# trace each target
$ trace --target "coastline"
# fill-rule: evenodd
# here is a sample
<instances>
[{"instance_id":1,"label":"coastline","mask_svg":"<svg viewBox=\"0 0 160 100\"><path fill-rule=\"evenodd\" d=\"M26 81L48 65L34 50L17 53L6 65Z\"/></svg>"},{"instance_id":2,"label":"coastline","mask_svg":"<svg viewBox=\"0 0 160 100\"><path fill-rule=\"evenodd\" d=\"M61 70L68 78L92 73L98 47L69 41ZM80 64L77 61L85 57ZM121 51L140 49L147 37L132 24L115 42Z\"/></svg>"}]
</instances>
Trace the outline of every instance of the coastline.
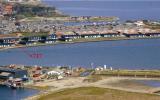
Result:
<instances>
[{"instance_id":1,"label":"coastline","mask_svg":"<svg viewBox=\"0 0 160 100\"><path fill-rule=\"evenodd\" d=\"M144 94L157 95L157 94L150 92L155 89L155 88L142 84L141 84L137 82L134 81L137 80L160 80L157 78L138 78L122 77L106 77L103 79L93 83L89 83L83 82L81 81L85 78L79 77L76 78L78 79L73 78L66 80L58 80L63 82L62 83L58 82L55 81L43 82L38 83L37 85L42 86L44 86L44 84L48 84L52 85L51 84L56 86L58 84L56 83L62 84L58 86L60 87L52 87L49 89L43 90L39 93L30 97L25 98L24 100L40 100L38 99L44 96L46 96L53 93L57 93L62 91L72 89L84 87L97 87L105 89L112 89L117 91L121 90L120 91L136 93ZM66 84L66 82L69 82L73 85ZM78 83L79 81L79 83L76 84L77 81ZM73 79L75 82L76 81L75 83L74 81L73 83ZM33 88L35 85L34 83L34 85ZM128 84L127 86L125 85ZM131 88L128 88L129 87Z\"/></svg>"},{"instance_id":2,"label":"coastline","mask_svg":"<svg viewBox=\"0 0 160 100\"><path fill-rule=\"evenodd\" d=\"M121 75L120 75L116 73L117 76L115 78L114 73L110 73L112 74L111 76L99 75L96 77L102 77L102 79L96 80L96 78L91 79L92 75L91 77L65 77L64 79L56 80L50 79L45 79L38 82L34 82L33 80L33 83L26 82L24 89L31 89L39 91L34 94L30 93L31 95L21 99L24 100L48 100L48 98L48 96L51 97L49 100L68 100L68 95L73 96L75 96L69 99L84 100L85 99L88 100L87 96L94 97L92 100L105 100L106 98L110 100L114 100L109 98L111 93L113 98L114 98L118 95L120 97L116 99L123 100L156 100L160 100L158 99L149 99L151 97L160 98L160 87L156 87L149 85L137 82L143 80L151 81L158 80L160 85L160 73L156 72L158 77L147 77L146 78L147 74L144 74L142 78L139 72L136 76L136 71L132 73L128 72L126 76L126 72L122 72ZM95 42L112 41L119 41L117 42L123 41L127 42L132 40L134 41L138 40L138 45L139 44L141 39L144 43L147 42L143 39L146 39L148 43L151 43L153 41L148 41L150 39L156 40L156 38L159 42L160 37L159 32L157 36L154 36L156 35L151 36L146 35L134 37L134 35L129 38L130 37L111 37L89 38L85 38L73 39L73 41L71 41L67 40L66 42L59 39L58 41L50 43L41 43L37 40L39 42L32 43L28 45L26 45L16 44L20 42L18 42L12 46L10 45L5 45L0 47L0 51L2 55L9 54L9 58L12 58L12 50L15 49L15 51L19 50L28 55L27 56L27 57L34 58L34 55L41 56L41 52L39 53L33 53L35 52L28 53L20 49L34 48L32 49L43 49L44 47L48 48L48 47L53 49L58 45L62 46L62 47L66 45L69 46L76 44L76 45L82 43L85 45L90 44L93 42L97 43ZM55 18L53 17L49 17L45 20L51 20L61 24L61 21L71 22L73 22L69 20L62 17L70 17L70 15L66 15L65 13L60 11L59 9L55 8L55 14L56 12ZM99 95L104 99L99 99L95 96L97 96L100 94L93 95L92 93L99 92L98 88L104 90L110 90L109 94L105 95L101 94ZM29 21L42 20L46 18L47 17L40 17L32 18L34 17L31 17L21 20L22 22ZM91 93L90 95L88 91L86 92L81 91L81 87L86 89L91 88L97 88ZM131 18L135 20L134 16L139 16L137 11L137 14L134 14L134 12L130 11L133 14L128 14L124 17L132 15ZM78 96L83 98L83 99L75 98L77 94L72 91L75 89L77 89L79 93ZM62 95L62 99L58 99L51 96L53 94L58 94L57 96L61 97ZM43 6L47 7L51 7L51 5L47 5L43 0L42 4L44 4ZM120 46L125 47L123 46L128 47L130 48L130 44L128 43ZM112 90L118 94L116 96L112 94ZM115 44L114 46L114 43L110 45L112 46L111 47L117 48ZM69 93L73 92L74 93L66 95L67 91L69 91ZM151 17L151 19L154 19L154 13ZM145 20L145 17L140 14L140 19L142 16ZM126 94L126 96L120 94L122 93L122 92ZM134 95L130 97L128 95L130 94L134 94ZM2 62L5 57L2 56ZM104 44L108 44L108 42L104 42ZM95 80L97 81L91 82L89 81ZM58 16L62 16L60 18L56 17ZM12 96L5 96L10 98ZM11 62L8 58L9 63L11 63ZM125 63L126 62L128 61L124 59ZM39 62L38 59L35 63ZM79 20L80 22L82 21L83 23L83 20ZM143 58L145 58L144 54L143 56L142 54ZM153 74L150 71L149 74ZM135 99L139 97L141 99ZM16 53L15 55L14 59L15 58L16 58ZM121 55L120 59L123 58ZM155 41L153 44L157 43ZM16 62L16 61L12 60L14 61L12 63ZM30 24L31 28L33 27ZM35 58L39 58L40 57L35 57ZM154 61L154 59L150 58L151 59ZM44 99L39 99L39 98L43 98ZM97 11L99 12L101 13L101 11ZM97 20L93 20L91 21L95 21ZM133 56L132 52L130 52ZM22 57L18 59L24 58ZM149 98L145 98L148 96ZM109 13L107 16L110 15ZM141 51L144 52L145 50ZM88 60L85 61L89 62ZM152 62L155 63L156 65L156 62ZM122 99L124 97L123 96L126 98ZM65 9L64 5L63 6ZM103 10L105 9L104 7ZM12 28L7 28L10 29ZM53 56L56 57L58 56ZM3 94L2 97L3 99ZM63 97L64 94L64 99ZM146 96L141 96L144 95ZM44 98L47 97L46 99Z\"/></svg>"},{"instance_id":3,"label":"coastline","mask_svg":"<svg viewBox=\"0 0 160 100\"><path fill-rule=\"evenodd\" d=\"M76 39L72 41L68 42L62 41L54 42L56 43L47 44L43 43L45 44L39 44L28 46L17 46L5 48L0 48L0 51L9 50L11 49L24 48L36 47L45 46L57 45L62 44L69 44L84 43L95 42L110 41L115 41L130 40L134 40L149 39L160 39L160 37L140 37L136 38L138 37L134 38L136 37L132 38L122 37L108 38L104 38L100 37L102 38L96 38L92 39L94 38L88 39Z\"/></svg>"}]
</instances>

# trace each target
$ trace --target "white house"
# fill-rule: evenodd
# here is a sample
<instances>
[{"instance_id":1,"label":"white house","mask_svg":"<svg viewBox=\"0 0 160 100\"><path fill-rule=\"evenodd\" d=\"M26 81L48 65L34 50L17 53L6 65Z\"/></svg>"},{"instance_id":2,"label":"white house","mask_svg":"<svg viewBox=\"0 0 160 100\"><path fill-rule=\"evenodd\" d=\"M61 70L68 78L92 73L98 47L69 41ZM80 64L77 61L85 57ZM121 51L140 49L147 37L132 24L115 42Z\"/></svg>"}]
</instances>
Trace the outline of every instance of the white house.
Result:
<instances>
[{"instance_id":1,"label":"white house","mask_svg":"<svg viewBox=\"0 0 160 100\"><path fill-rule=\"evenodd\" d=\"M138 26L143 26L146 25L142 22L144 21L137 21L133 24L136 24Z\"/></svg>"},{"instance_id":2,"label":"white house","mask_svg":"<svg viewBox=\"0 0 160 100\"><path fill-rule=\"evenodd\" d=\"M46 75L62 75L64 73L60 71L50 71L46 73L48 74Z\"/></svg>"}]
</instances>

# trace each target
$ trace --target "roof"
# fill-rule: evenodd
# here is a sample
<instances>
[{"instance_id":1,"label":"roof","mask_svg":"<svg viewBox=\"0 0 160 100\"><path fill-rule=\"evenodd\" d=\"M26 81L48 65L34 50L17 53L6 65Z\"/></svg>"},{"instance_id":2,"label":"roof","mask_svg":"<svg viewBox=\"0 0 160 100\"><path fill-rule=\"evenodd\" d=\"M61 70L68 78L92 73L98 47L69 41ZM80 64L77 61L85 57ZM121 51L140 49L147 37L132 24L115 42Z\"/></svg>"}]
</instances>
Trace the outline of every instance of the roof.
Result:
<instances>
[{"instance_id":1,"label":"roof","mask_svg":"<svg viewBox=\"0 0 160 100\"><path fill-rule=\"evenodd\" d=\"M0 75L1 76L5 76L6 77L11 75L11 73L6 72L2 72Z\"/></svg>"},{"instance_id":2,"label":"roof","mask_svg":"<svg viewBox=\"0 0 160 100\"><path fill-rule=\"evenodd\" d=\"M14 73L22 71L26 71L25 70L17 69L6 68L0 67L0 72L7 72Z\"/></svg>"}]
</instances>

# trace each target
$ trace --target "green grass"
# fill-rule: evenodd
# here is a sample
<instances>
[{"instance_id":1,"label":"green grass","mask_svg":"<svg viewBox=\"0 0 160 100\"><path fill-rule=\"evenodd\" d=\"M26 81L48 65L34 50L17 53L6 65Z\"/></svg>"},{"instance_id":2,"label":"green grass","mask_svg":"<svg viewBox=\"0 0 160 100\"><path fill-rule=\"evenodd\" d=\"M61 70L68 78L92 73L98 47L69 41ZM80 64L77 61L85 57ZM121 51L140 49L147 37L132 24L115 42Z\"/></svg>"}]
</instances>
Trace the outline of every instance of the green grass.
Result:
<instances>
[{"instance_id":1,"label":"green grass","mask_svg":"<svg viewBox=\"0 0 160 100\"><path fill-rule=\"evenodd\" d=\"M47 32L39 33L33 33L35 34L31 33L25 32L21 34L24 36L45 36L43 35L47 36L49 34Z\"/></svg>"},{"instance_id":2,"label":"green grass","mask_svg":"<svg viewBox=\"0 0 160 100\"><path fill-rule=\"evenodd\" d=\"M41 86L27 86L27 88L35 89L40 90L47 90L51 88L49 86L45 86L39 87Z\"/></svg>"},{"instance_id":3,"label":"green grass","mask_svg":"<svg viewBox=\"0 0 160 100\"><path fill-rule=\"evenodd\" d=\"M101 18L91 18L90 21L113 21L118 18L116 17L103 17Z\"/></svg>"},{"instance_id":4,"label":"green grass","mask_svg":"<svg viewBox=\"0 0 160 100\"><path fill-rule=\"evenodd\" d=\"M51 94L41 96L38 100L159 100L160 98L160 96L149 94L135 93L122 91L118 90L102 88L94 87L80 87L78 88L71 89L67 89L57 92L49 93Z\"/></svg>"},{"instance_id":5,"label":"green grass","mask_svg":"<svg viewBox=\"0 0 160 100\"><path fill-rule=\"evenodd\" d=\"M112 71L105 71L97 72L97 74L106 75L120 75L121 76L125 75L128 76L126 75L135 76L133 75L140 76L146 76L144 75L151 76L156 76L160 77L160 70L114 70Z\"/></svg>"}]
</instances>

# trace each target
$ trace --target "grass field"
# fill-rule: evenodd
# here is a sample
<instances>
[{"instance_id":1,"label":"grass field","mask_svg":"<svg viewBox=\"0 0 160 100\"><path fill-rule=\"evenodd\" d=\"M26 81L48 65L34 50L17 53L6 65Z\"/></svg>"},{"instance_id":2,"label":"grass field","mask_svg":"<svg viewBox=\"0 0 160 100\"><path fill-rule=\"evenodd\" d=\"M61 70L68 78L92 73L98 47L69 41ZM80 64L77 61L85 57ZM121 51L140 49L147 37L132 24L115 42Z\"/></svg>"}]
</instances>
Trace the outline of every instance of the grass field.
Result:
<instances>
[{"instance_id":1,"label":"grass field","mask_svg":"<svg viewBox=\"0 0 160 100\"><path fill-rule=\"evenodd\" d=\"M113 76L111 75L116 76L135 76L139 77L137 76L146 77L160 77L160 70L114 70L112 71L104 71L96 72L97 74L102 75L110 75Z\"/></svg>"},{"instance_id":2,"label":"grass field","mask_svg":"<svg viewBox=\"0 0 160 100\"><path fill-rule=\"evenodd\" d=\"M102 88L94 87L79 87L81 88L67 89L57 92L54 92L47 95L39 96L41 97L37 100L160 100L160 96L149 94L135 93L122 91L118 90Z\"/></svg>"}]
</instances>

